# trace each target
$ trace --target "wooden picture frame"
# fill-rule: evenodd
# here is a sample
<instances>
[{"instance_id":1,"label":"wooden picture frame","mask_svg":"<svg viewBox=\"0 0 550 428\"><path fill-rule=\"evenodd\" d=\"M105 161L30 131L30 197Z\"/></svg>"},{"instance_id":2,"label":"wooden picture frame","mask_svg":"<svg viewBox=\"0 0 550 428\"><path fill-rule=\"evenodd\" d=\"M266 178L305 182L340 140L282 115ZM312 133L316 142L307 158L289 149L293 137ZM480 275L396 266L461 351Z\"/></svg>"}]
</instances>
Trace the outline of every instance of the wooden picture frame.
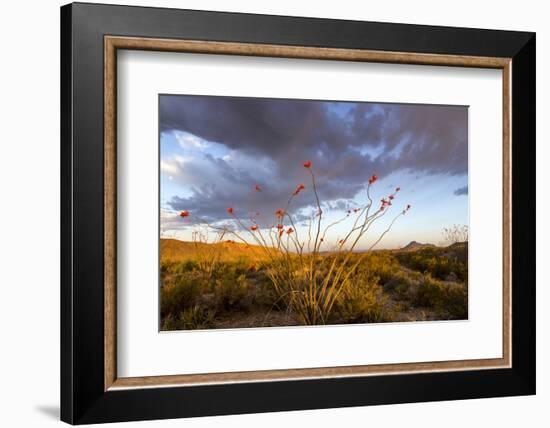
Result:
<instances>
[{"instance_id":1,"label":"wooden picture frame","mask_svg":"<svg viewBox=\"0 0 550 428\"><path fill-rule=\"evenodd\" d=\"M62 420L73 424L241 413L529 394L535 393L535 232L534 227L535 137L535 36L531 33L389 24L87 4L74 4L61 7L62 94L62 205L61 382ZM116 376L116 51L120 49L315 59L489 68L502 69L503 93L503 291L503 358L377 365L124 378Z\"/></svg>"}]
</instances>

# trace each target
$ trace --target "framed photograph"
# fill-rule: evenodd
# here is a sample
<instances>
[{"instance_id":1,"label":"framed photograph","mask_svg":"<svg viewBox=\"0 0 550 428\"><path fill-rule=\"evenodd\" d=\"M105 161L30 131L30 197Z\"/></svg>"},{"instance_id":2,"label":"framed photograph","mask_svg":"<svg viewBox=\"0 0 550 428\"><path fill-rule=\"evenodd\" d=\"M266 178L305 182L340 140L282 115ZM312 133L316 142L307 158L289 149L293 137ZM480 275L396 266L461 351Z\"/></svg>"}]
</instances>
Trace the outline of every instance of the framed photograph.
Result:
<instances>
[{"instance_id":1,"label":"framed photograph","mask_svg":"<svg viewBox=\"0 0 550 428\"><path fill-rule=\"evenodd\" d=\"M62 250L61 317L61 419L76 424L535 394L535 37L533 33L75 3L61 7Z\"/></svg>"}]
</instances>

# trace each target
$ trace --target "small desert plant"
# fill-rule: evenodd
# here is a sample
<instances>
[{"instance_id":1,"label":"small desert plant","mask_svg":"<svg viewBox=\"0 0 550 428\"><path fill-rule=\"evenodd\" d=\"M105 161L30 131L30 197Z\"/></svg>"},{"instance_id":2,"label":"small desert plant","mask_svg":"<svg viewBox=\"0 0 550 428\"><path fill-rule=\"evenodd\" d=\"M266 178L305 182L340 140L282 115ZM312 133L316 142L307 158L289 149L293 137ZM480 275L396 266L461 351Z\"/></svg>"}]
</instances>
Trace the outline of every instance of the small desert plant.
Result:
<instances>
[{"instance_id":1,"label":"small desert plant","mask_svg":"<svg viewBox=\"0 0 550 428\"><path fill-rule=\"evenodd\" d=\"M449 283L445 283L432 278L430 275L425 275L423 281L421 281L416 291L416 295L414 301L415 305L433 308L437 310L442 314L446 314L455 319L465 319L468 315L467 288L465 284Z\"/></svg>"},{"instance_id":2,"label":"small desert plant","mask_svg":"<svg viewBox=\"0 0 550 428\"><path fill-rule=\"evenodd\" d=\"M391 321L392 317L388 310L385 309L386 298L381 287L375 283L367 283L362 281L360 284L355 284L356 286L348 288L342 293L337 303L337 312L348 322L382 322Z\"/></svg>"},{"instance_id":3,"label":"small desert plant","mask_svg":"<svg viewBox=\"0 0 550 428\"><path fill-rule=\"evenodd\" d=\"M399 263L393 254L385 251L383 252L373 252L368 254L364 259L364 263L361 263L357 268L357 273L372 279L376 279L380 284L384 286L389 282L395 279L396 275L399 275L400 271L400 267Z\"/></svg>"},{"instance_id":4,"label":"small desert plant","mask_svg":"<svg viewBox=\"0 0 550 428\"><path fill-rule=\"evenodd\" d=\"M389 279L382 284L384 290L395 293L399 297L404 298L410 287L415 283L415 279L422 275L414 272L405 272L401 269L397 268L393 273Z\"/></svg>"},{"instance_id":5,"label":"small desert plant","mask_svg":"<svg viewBox=\"0 0 550 428\"><path fill-rule=\"evenodd\" d=\"M200 329L205 329L210 328L213 326L215 318L215 312L211 310L203 308L197 304L192 307L185 309L177 316L169 315L165 318L162 326L162 330Z\"/></svg>"},{"instance_id":6,"label":"small desert plant","mask_svg":"<svg viewBox=\"0 0 550 428\"><path fill-rule=\"evenodd\" d=\"M179 275L175 277L169 282L161 287L160 293L161 307L161 311L163 315L178 313L193 306L208 287L208 283L202 278L193 273L185 275Z\"/></svg>"},{"instance_id":7,"label":"small desert plant","mask_svg":"<svg viewBox=\"0 0 550 428\"><path fill-rule=\"evenodd\" d=\"M469 229L468 225L462 225L454 224L450 226L445 228L444 227L442 232L445 242L449 244L460 243L468 241Z\"/></svg>"},{"instance_id":8,"label":"small desert plant","mask_svg":"<svg viewBox=\"0 0 550 428\"><path fill-rule=\"evenodd\" d=\"M421 306L434 308L443 306L444 298L445 287L443 283L433 278L428 274L426 274L416 290L415 303L417 306Z\"/></svg>"},{"instance_id":9,"label":"small desert plant","mask_svg":"<svg viewBox=\"0 0 550 428\"><path fill-rule=\"evenodd\" d=\"M248 294L248 285L246 277L243 273L236 277L230 276L226 276L216 279L214 286L214 292L217 308L228 311L238 309L246 309L246 305L245 298Z\"/></svg>"},{"instance_id":10,"label":"small desert plant","mask_svg":"<svg viewBox=\"0 0 550 428\"><path fill-rule=\"evenodd\" d=\"M467 286L464 284L459 284L455 283L447 286L445 304L444 310L453 318L458 319L466 319L468 316L468 305Z\"/></svg>"}]
</instances>

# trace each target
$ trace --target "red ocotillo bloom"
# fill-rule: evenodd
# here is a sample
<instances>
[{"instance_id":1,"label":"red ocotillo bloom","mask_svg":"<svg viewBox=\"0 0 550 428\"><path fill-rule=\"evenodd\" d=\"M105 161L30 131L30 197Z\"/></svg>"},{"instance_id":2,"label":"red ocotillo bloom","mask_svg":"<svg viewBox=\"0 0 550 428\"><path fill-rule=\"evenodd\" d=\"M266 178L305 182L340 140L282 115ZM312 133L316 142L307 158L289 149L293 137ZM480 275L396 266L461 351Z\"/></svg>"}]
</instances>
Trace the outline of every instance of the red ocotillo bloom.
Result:
<instances>
[{"instance_id":1,"label":"red ocotillo bloom","mask_svg":"<svg viewBox=\"0 0 550 428\"><path fill-rule=\"evenodd\" d=\"M188 217L190 215L189 211L185 210L184 210L180 212L179 215L181 217Z\"/></svg>"},{"instance_id":2,"label":"red ocotillo bloom","mask_svg":"<svg viewBox=\"0 0 550 428\"><path fill-rule=\"evenodd\" d=\"M258 225L254 225L250 227L251 232L252 231L256 231L258 229Z\"/></svg>"},{"instance_id":3,"label":"red ocotillo bloom","mask_svg":"<svg viewBox=\"0 0 550 428\"><path fill-rule=\"evenodd\" d=\"M285 214L285 211L282 209L277 209L275 213L278 219L279 218L283 218Z\"/></svg>"},{"instance_id":4,"label":"red ocotillo bloom","mask_svg":"<svg viewBox=\"0 0 550 428\"><path fill-rule=\"evenodd\" d=\"M394 190L397 192L399 192L401 190L400 187L398 187Z\"/></svg>"},{"instance_id":5,"label":"red ocotillo bloom","mask_svg":"<svg viewBox=\"0 0 550 428\"><path fill-rule=\"evenodd\" d=\"M378 178L374 173L368 181L369 184L372 184L376 182Z\"/></svg>"},{"instance_id":6,"label":"red ocotillo bloom","mask_svg":"<svg viewBox=\"0 0 550 428\"><path fill-rule=\"evenodd\" d=\"M259 192L263 190L262 189L260 185L258 184L256 184L255 187L255 191Z\"/></svg>"},{"instance_id":7,"label":"red ocotillo bloom","mask_svg":"<svg viewBox=\"0 0 550 428\"><path fill-rule=\"evenodd\" d=\"M288 233L286 234L290 234L294 232L294 229L291 227L289 227L286 232Z\"/></svg>"},{"instance_id":8,"label":"red ocotillo bloom","mask_svg":"<svg viewBox=\"0 0 550 428\"><path fill-rule=\"evenodd\" d=\"M227 208L227 211L230 215L234 215L234 209L232 207L228 207L230 208Z\"/></svg>"},{"instance_id":9,"label":"red ocotillo bloom","mask_svg":"<svg viewBox=\"0 0 550 428\"><path fill-rule=\"evenodd\" d=\"M305 190L305 185L301 183L301 184L298 185L295 190L293 194L296 195L298 195L304 188Z\"/></svg>"},{"instance_id":10,"label":"red ocotillo bloom","mask_svg":"<svg viewBox=\"0 0 550 428\"><path fill-rule=\"evenodd\" d=\"M312 162L311 161L307 161L303 163L303 166L306 168L310 168L312 166Z\"/></svg>"},{"instance_id":11,"label":"red ocotillo bloom","mask_svg":"<svg viewBox=\"0 0 550 428\"><path fill-rule=\"evenodd\" d=\"M283 225L281 224L277 224L276 228L280 230L284 229L283 228Z\"/></svg>"}]
</instances>

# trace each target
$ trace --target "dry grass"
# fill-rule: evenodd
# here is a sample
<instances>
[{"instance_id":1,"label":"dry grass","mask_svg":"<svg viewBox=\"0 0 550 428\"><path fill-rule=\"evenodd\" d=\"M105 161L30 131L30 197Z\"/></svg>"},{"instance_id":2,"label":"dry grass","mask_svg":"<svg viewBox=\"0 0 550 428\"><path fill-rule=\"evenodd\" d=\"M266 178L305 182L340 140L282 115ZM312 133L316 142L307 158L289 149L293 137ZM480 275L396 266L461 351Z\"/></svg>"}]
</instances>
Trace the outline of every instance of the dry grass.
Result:
<instances>
[{"instance_id":1,"label":"dry grass","mask_svg":"<svg viewBox=\"0 0 550 428\"><path fill-rule=\"evenodd\" d=\"M301 315L289 299L282 298L273 287L268 271L274 268L267 259L261 257L261 248L229 245L205 244L203 248L211 248L220 255L220 261L211 274L201 269L200 256L205 252L193 252L194 243L168 240L161 240L161 249L170 247L174 253L162 262L161 314L163 330L218 328L234 328L299 325L305 324ZM317 324L340 324L374 322L415 321L442 319L467 319L467 278L459 279L461 270L467 272L467 245L462 244L441 248L426 248L413 251L374 251L365 256L358 254L351 256L353 261L361 260L350 279L350 286L338 296L330 315ZM320 278L330 266L336 254L326 253L321 256L323 269L319 270ZM458 271L444 272L440 266L451 266ZM184 254L175 254L179 248Z\"/></svg>"},{"instance_id":2,"label":"dry grass","mask_svg":"<svg viewBox=\"0 0 550 428\"><path fill-rule=\"evenodd\" d=\"M245 257L248 261L255 261L257 262L266 260L265 253L258 247L241 243L233 242L219 242L211 244L202 242L190 242L173 239L160 239L160 259L161 263L172 262L183 262L196 260L210 256L217 257L220 262L235 262Z\"/></svg>"}]
</instances>

